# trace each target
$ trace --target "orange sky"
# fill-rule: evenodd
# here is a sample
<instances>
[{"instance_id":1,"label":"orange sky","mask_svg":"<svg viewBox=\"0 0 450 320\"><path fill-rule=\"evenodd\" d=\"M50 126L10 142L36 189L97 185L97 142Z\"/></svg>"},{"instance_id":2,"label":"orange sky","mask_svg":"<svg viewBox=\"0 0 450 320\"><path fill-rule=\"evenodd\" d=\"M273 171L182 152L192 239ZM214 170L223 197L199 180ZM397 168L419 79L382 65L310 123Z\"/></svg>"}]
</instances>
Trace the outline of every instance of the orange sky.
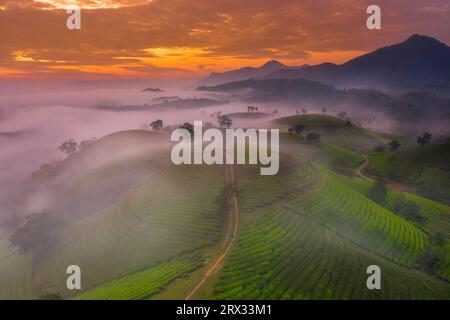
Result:
<instances>
[{"instance_id":1,"label":"orange sky","mask_svg":"<svg viewBox=\"0 0 450 320\"><path fill-rule=\"evenodd\" d=\"M276 59L288 65L316 64L323 62L342 63L353 57L382 46L402 41L412 34L417 33L433 36L446 43L450 43L450 4L448 0L402 0L376 1L382 9L382 31L367 31L365 24L367 6L375 1L311 0L103 0L66 1L46 0L0 0L0 78L62 79L135 78L183 78L205 75L213 71L223 71L248 65L258 66L270 59ZM72 3L82 6L82 30L67 30L65 6Z\"/></svg>"}]
</instances>

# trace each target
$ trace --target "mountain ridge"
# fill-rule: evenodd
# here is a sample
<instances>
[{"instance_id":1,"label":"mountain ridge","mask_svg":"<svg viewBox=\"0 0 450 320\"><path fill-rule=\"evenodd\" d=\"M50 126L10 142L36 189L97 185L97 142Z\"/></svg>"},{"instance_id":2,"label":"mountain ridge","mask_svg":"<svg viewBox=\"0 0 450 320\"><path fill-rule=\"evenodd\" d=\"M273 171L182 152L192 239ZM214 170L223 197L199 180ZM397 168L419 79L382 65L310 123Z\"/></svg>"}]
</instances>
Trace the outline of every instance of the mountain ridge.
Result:
<instances>
[{"instance_id":1,"label":"mountain ridge","mask_svg":"<svg viewBox=\"0 0 450 320\"><path fill-rule=\"evenodd\" d=\"M249 66L238 69L227 71L222 73L216 72L212 72L208 77L204 78L199 81L198 85L218 85L230 82L245 80L249 79L262 77L275 71L280 70L297 69L305 66L288 66L276 60L270 60L258 67L249 67Z\"/></svg>"},{"instance_id":2,"label":"mountain ridge","mask_svg":"<svg viewBox=\"0 0 450 320\"><path fill-rule=\"evenodd\" d=\"M327 63L306 67L300 70L277 70L262 77L262 79L291 79L302 78L321 82L327 84L341 86L364 87L396 86L405 86L421 84L446 84L450 82L450 47L434 38L416 34L411 36L403 42L380 48L339 65Z\"/></svg>"}]
</instances>

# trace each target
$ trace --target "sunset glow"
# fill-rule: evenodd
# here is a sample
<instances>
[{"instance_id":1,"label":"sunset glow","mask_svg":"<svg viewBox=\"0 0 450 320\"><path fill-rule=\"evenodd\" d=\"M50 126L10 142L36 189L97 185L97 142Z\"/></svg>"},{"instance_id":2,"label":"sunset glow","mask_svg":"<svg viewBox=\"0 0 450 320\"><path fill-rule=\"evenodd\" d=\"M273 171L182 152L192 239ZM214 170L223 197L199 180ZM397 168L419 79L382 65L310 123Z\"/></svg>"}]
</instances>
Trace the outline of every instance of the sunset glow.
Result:
<instances>
[{"instance_id":1,"label":"sunset glow","mask_svg":"<svg viewBox=\"0 0 450 320\"><path fill-rule=\"evenodd\" d=\"M376 48L384 43L400 41L415 33L418 28L424 33L448 41L450 36L446 30L434 25L449 25L448 19L449 5L443 1L435 1L426 5L419 1L411 1L411 6L403 6L386 1L381 2L387 13L383 18L384 29L371 33L365 26L367 0L350 4L339 1L305 1L282 0L270 3L257 1L224 1L156 0L152 1L112 0L59 1L51 0L22 0L4 2L0 6L0 31L2 38L0 45L0 77L27 76L32 74L34 78L57 78L134 77L143 78L200 77L214 71L219 72L247 66L259 66L268 60L275 59L288 65L318 64L328 62L340 64ZM81 30L67 30L65 21L69 16L65 9L75 4L81 7Z\"/></svg>"}]
</instances>

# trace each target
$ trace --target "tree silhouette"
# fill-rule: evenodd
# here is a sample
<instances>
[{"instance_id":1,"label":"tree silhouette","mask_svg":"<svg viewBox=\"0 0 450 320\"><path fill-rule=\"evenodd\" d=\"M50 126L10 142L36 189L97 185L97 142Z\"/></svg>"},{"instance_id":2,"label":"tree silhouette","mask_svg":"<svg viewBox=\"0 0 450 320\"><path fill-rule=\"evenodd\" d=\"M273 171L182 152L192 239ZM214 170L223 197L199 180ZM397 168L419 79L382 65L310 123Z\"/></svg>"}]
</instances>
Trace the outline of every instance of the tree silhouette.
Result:
<instances>
[{"instance_id":1,"label":"tree silhouette","mask_svg":"<svg viewBox=\"0 0 450 320\"><path fill-rule=\"evenodd\" d=\"M161 119L157 119L159 120L153 121L152 122L150 125L154 131L158 131L162 129L163 127L163 121Z\"/></svg>"},{"instance_id":2,"label":"tree silhouette","mask_svg":"<svg viewBox=\"0 0 450 320\"><path fill-rule=\"evenodd\" d=\"M400 144L395 138L394 140L393 140L388 143L390 147L391 151L395 151L399 149L401 145Z\"/></svg>"},{"instance_id":3,"label":"tree silhouette","mask_svg":"<svg viewBox=\"0 0 450 320\"><path fill-rule=\"evenodd\" d=\"M319 142L321 137L320 133L312 132L311 132L306 135L307 142L308 141L310 143L315 143Z\"/></svg>"},{"instance_id":4,"label":"tree silhouette","mask_svg":"<svg viewBox=\"0 0 450 320\"><path fill-rule=\"evenodd\" d=\"M293 127L288 129L290 129L289 133L290 132L295 132L295 133L300 135L303 131L306 128L302 125L296 125Z\"/></svg>"},{"instance_id":5,"label":"tree silhouette","mask_svg":"<svg viewBox=\"0 0 450 320\"><path fill-rule=\"evenodd\" d=\"M187 122L185 123L181 126L180 127L180 128L185 129L190 132L191 136L193 136L194 132L194 126L191 124Z\"/></svg>"},{"instance_id":6,"label":"tree silhouette","mask_svg":"<svg viewBox=\"0 0 450 320\"><path fill-rule=\"evenodd\" d=\"M232 120L226 115L221 115L217 117L217 118L219 125L223 128L229 128L232 124Z\"/></svg>"},{"instance_id":7,"label":"tree silhouette","mask_svg":"<svg viewBox=\"0 0 450 320\"><path fill-rule=\"evenodd\" d=\"M430 143L433 138L432 134L428 132L424 132L422 135L417 137L417 143L421 145L425 145L429 143Z\"/></svg>"},{"instance_id":8,"label":"tree silhouette","mask_svg":"<svg viewBox=\"0 0 450 320\"><path fill-rule=\"evenodd\" d=\"M69 155L77 151L78 146L77 142L73 139L72 138L62 143L58 148L61 151Z\"/></svg>"}]
</instances>

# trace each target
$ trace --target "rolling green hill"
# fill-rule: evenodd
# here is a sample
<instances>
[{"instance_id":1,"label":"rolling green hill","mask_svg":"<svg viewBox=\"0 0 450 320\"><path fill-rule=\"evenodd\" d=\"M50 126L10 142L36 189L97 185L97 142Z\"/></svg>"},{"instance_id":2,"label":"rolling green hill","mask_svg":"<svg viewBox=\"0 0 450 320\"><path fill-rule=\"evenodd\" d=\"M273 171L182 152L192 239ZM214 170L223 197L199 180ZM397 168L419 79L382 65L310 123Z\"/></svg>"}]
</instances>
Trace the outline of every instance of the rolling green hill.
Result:
<instances>
[{"instance_id":1,"label":"rolling green hill","mask_svg":"<svg viewBox=\"0 0 450 320\"><path fill-rule=\"evenodd\" d=\"M182 257L161 264L156 267L150 268L109 282L101 286L86 292L76 297L77 299L88 300L133 300L144 299L162 290L167 284L189 272L203 264L202 260Z\"/></svg>"},{"instance_id":2,"label":"rolling green hill","mask_svg":"<svg viewBox=\"0 0 450 320\"><path fill-rule=\"evenodd\" d=\"M410 184L415 188L416 192L429 198L444 202L450 204L450 172L449 168L450 158L450 149L448 144L443 145L437 145L421 146L408 150L370 155L370 163L367 169L370 173L381 175Z\"/></svg>"},{"instance_id":3,"label":"rolling green hill","mask_svg":"<svg viewBox=\"0 0 450 320\"><path fill-rule=\"evenodd\" d=\"M120 132L99 140L65 159L52 174L34 176L32 185L50 189L51 199L49 212L55 223L39 240L52 240L44 254L33 249L25 253L8 241L9 231L0 232L0 299L35 298L46 292L60 292L64 298L85 299L151 299L166 293L172 298L185 298L214 259L229 224L224 168L220 166L176 166L166 159L171 150L161 143L161 137L145 131ZM404 194L389 192L387 203L380 205L366 197L371 184L363 179L345 177L311 161L320 155L323 162L341 162L350 167L360 162L360 153L328 142L312 145L298 142L301 137L285 135L281 150L279 175L261 176L257 165L239 165L235 167L239 230L224 264L193 298L254 299L450 299L450 253L446 256L438 272L432 273L421 268L421 260L432 248L437 233L446 232L450 208L440 203L410 194L403 195L418 205L427 219L419 223L393 211L395 200ZM82 268L82 291L67 291L65 268L73 263ZM366 288L366 268L374 263L382 268L382 290L371 291Z\"/></svg>"},{"instance_id":4,"label":"rolling green hill","mask_svg":"<svg viewBox=\"0 0 450 320\"><path fill-rule=\"evenodd\" d=\"M428 238L432 240L422 253L423 254L436 249L441 252L433 258L441 261L442 265L438 266L433 272L448 281L450 280L450 207L442 203L428 199L422 197L408 192L401 192L389 191L384 202L382 205L387 209L407 220L414 225L425 232L428 236ZM365 196L367 196L371 187L371 183L366 180L358 178L350 178L341 176L340 179L344 183ZM433 240L441 237L440 243L437 247ZM404 205L405 201L410 204L406 206Z\"/></svg>"},{"instance_id":5,"label":"rolling green hill","mask_svg":"<svg viewBox=\"0 0 450 320\"><path fill-rule=\"evenodd\" d=\"M225 114L232 119L258 119L268 117L272 116L271 115L271 114L263 112L234 112L236 113L233 113Z\"/></svg>"},{"instance_id":6,"label":"rolling green hill","mask_svg":"<svg viewBox=\"0 0 450 320\"><path fill-rule=\"evenodd\" d=\"M269 206L258 206L257 198L265 199L265 193L273 188L269 182L260 181L258 190L252 190L253 206L243 203L244 221L237 244L213 286L203 293L199 298L238 299L429 299L450 298L450 284L413 268L428 241L428 235L411 223L373 202L347 183L347 179L324 168L308 164L297 167L311 183L305 185L300 193L293 193L280 201L275 201ZM372 264L379 265L383 271L383 291L370 291L365 287L366 267Z\"/></svg>"},{"instance_id":7,"label":"rolling green hill","mask_svg":"<svg viewBox=\"0 0 450 320\"><path fill-rule=\"evenodd\" d=\"M189 259L185 258L186 264L179 268L180 273L168 273L166 282L161 282L158 288L186 272L203 264L200 250L217 243L222 234L224 215L222 196L223 192L223 168L216 166L211 167L175 166L165 160L171 149L167 149L163 157L152 148L152 133L144 132L123 132L100 140L74 154L62 163L56 176L48 177L48 183L54 183L62 177L69 176L59 184L51 210L51 217L59 223L47 233L55 244L43 255L23 254L9 244L6 236L2 238L0 250L0 286L11 288L10 292L1 290L5 298L19 297L21 292L29 292L23 297L35 297L47 291L60 292L65 298L77 293L67 290L65 269L68 265L77 264L83 269L83 290L89 290L113 280L149 269L153 270L175 258L190 255L197 257ZM97 159L96 163L88 160L104 152L114 159ZM125 151L116 158L112 152L112 144ZM149 287L143 294L151 295L155 291ZM45 180L42 176L38 178L44 187Z\"/></svg>"},{"instance_id":8,"label":"rolling green hill","mask_svg":"<svg viewBox=\"0 0 450 320\"><path fill-rule=\"evenodd\" d=\"M377 145L384 144L395 138L403 145L410 145L410 140L400 137L367 130L354 124L348 124L345 120L332 116L320 114L307 114L285 117L274 120L274 123L283 125L287 127L291 126L300 125L305 127L304 132L309 132L314 131L320 133L322 142L334 144L338 146L352 151L363 152L372 151Z\"/></svg>"},{"instance_id":9,"label":"rolling green hill","mask_svg":"<svg viewBox=\"0 0 450 320\"><path fill-rule=\"evenodd\" d=\"M407 150L401 151L401 156L406 159L412 162L417 163L424 166L438 168L446 171L450 171L450 144L438 144L434 145L429 145L421 146Z\"/></svg>"},{"instance_id":10,"label":"rolling green hill","mask_svg":"<svg viewBox=\"0 0 450 320\"><path fill-rule=\"evenodd\" d=\"M359 165L363 160L362 156L358 153L350 151L344 148L328 143L321 142L321 147L334 156L347 167L353 168Z\"/></svg>"}]
</instances>

